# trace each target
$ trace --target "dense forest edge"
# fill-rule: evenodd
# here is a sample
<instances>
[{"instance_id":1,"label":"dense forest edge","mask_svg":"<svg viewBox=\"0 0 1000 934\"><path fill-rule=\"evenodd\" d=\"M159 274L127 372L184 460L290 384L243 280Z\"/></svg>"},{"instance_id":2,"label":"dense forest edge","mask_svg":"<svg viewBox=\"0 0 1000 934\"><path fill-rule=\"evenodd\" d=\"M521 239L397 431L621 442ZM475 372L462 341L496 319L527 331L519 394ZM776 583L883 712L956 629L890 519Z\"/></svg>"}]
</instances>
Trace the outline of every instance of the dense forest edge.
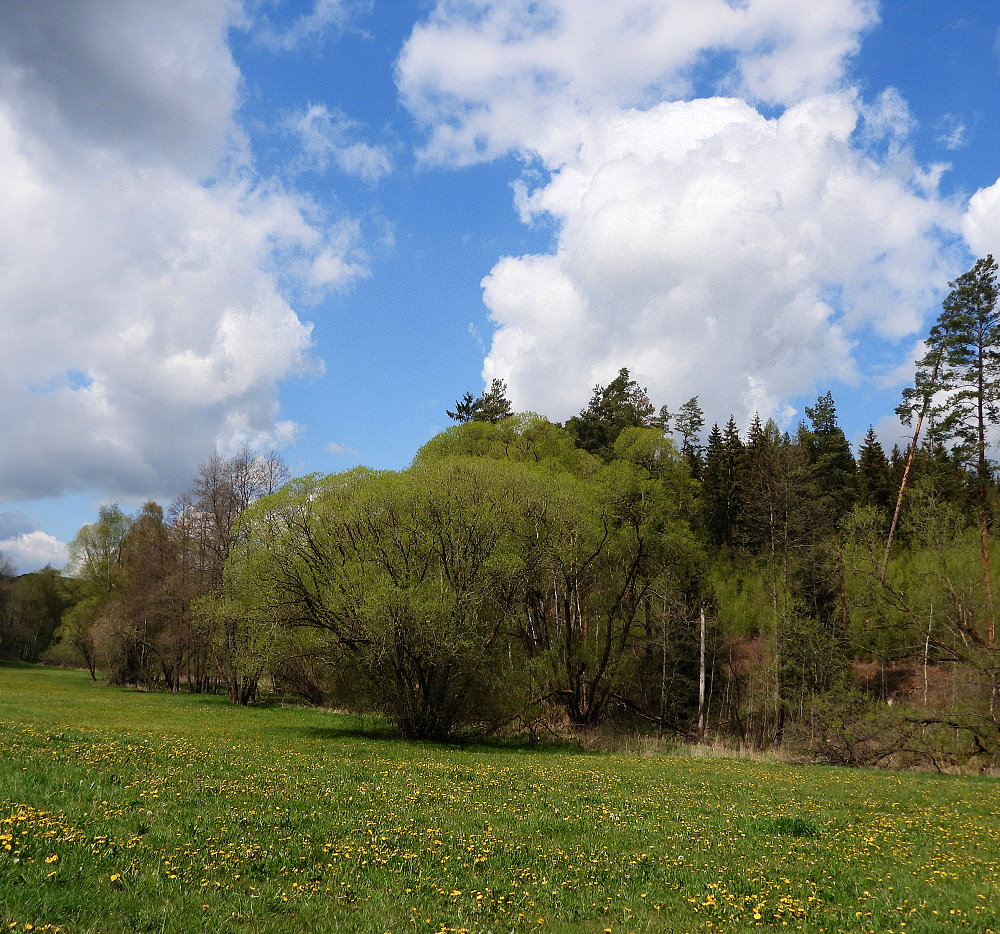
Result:
<instances>
[{"instance_id":1,"label":"dense forest edge","mask_svg":"<svg viewBox=\"0 0 1000 934\"><path fill-rule=\"evenodd\" d=\"M80 666L113 685L225 694L236 705L272 696L386 716L405 738L452 739L476 735L551 736L638 733L744 749L773 749L822 763L951 769L1000 767L1000 713L991 552L998 491L989 438L1000 419L1000 319L995 261L986 256L954 282L897 412L914 431L910 445L887 453L871 428L854 457L830 393L819 396L793 434L762 418L707 427L696 396L672 411L654 405L626 367L565 425L513 410L500 379L477 397L468 392L447 414L457 423L422 446L408 469L290 477L279 456L247 450L203 462L190 490L167 508L150 501L134 516L108 505L71 542L68 577L50 568L20 576L0 561L0 658Z\"/></svg>"}]
</instances>

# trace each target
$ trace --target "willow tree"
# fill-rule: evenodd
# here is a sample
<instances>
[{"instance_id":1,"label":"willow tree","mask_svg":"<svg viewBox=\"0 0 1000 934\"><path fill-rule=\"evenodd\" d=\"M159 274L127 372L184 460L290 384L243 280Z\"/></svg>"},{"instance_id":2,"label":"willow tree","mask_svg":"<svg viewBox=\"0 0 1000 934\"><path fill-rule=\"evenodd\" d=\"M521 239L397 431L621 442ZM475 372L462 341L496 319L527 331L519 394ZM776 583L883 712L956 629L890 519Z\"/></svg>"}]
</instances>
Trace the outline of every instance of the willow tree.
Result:
<instances>
[{"instance_id":1,"label":"willow tree","mask_svg":"<svg viewBox=\"0 0 1000 934\"><path fill-rule=\"evenodd\" d=\"M95 679L98 662L95 632L124 581L123 554L126 540L133 521L115 504L100 507L98 522L82 526L69 545L68 573L78 582L80 601L65 611L57 635L59 643L58 651L77 661L82 661Z\"/></svg>"},{"instance_id":2,"label":"willow tree","mask_svg":"<svg viewBox=\"0 0 1000 934\"><path fill-rule=\"evenodd\" d=\"M534 697L543 697L562 707L571 723L593 727L614 707L625 706L655 720L664 720L664 703L651 697L648 664L652 641L664 650L662 608L683 603L701 556L688 524L694 495L689 473L673 442L658 428L627 425L618 427L603 468L594 456L573 447L568 433L533 416L520 416L485 429L459 425L425 445L414 464L422 469L458 452L508 462L505 472L519 464L526 467L504 508L504 516L520 516L521 537L514 548L522 571L507 606L507 624L520 642Z\"/></svg>"},{"instance_id":3,"label":"willow tree","mask_svg":"<svg viewBox=\"0 0 1000 934\"><path fill-rule=\"evenodd\" d=\"M544 497L542 477L528 467L481 459L447 457L397 473L357 470L335 476L303 478L249 508L239 526L239 542L227 563L224 583L211 602L237 627L243 656L249 661L276 647L280 630L313 630L340 678L342 697L361 708L383 711L407 738L440 738L500 723L518 707L512 654L517 648L508 636L510 605L524 585L528 533L524 512Z\"/></svg>"}]
</instances>

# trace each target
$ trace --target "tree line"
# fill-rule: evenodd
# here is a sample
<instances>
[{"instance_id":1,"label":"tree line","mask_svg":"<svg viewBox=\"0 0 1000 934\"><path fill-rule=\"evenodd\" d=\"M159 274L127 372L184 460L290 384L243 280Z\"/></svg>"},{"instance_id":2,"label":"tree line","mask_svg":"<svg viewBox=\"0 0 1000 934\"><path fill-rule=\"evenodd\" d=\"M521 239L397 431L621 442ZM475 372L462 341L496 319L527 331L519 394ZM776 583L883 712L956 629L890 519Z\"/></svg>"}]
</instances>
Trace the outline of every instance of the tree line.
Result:
<instances>
[{"instance_id":1,"label":"tree line","mask_svg":"<svg viewBox=\"0 0 1000 934\"><path fill-rule=\"evenodd\" d=\"M68 577L62 577L50 569L16 578L8 571L0 585L0 653L5 657L80 665L114 685L203 692L225 690L234 701L247 702L257 695L240 696L239 676L226 652L224 634L214 630L199 609L199 601L222 582L224 565L233 546L239 515L257 498L275 492L287 478L287 469L278 456L257 454L246 449L231 457L213 456L201 465L191 489L167 508L149 501L134 515L127 515L115 503L101 508L96 522L83 526L69 545ZM35 615L33 640L25 638L24 631L32 628L29 614L21 614L21 626L8 624L16 601L4 594L14 595L28 583L36 589L49 580L55 613Z\"/></svg>"},{"instance_id":2,"label":"tree line","mask_svg":"<svg viewBox=\"0 0 1000 934\"><path fill-rule=\"evenodd\" d=\"M71 582L50 574L53 597L32 649L53 638L47 657L83 665L113 684L225 692L234 703L251 703L265 692L386 715L405 737L442 739L472 733L610 727L757 747L788 746L826 761L854 764L996 764L1000 739L990 548L997 489L988 435L1000 419L1000 349L995 262L987 256L954 282L898 411L916 429L909 447L886 452L871 428L854 457L829 391L817 399L793 433L757 416L741 429L733 418L708 430L696 396L672 411L655 405L625 367L564 425L513 410L499 379L477 397L468 392L448 413L457 423L422 446L408 469L288 478L280 459L248 452L203 463L191 491L166 510L150 502L134 517L108 506L71 543ZM11 655L13 628L4 624L0 650Z\"/></svg>"}]
</instances>

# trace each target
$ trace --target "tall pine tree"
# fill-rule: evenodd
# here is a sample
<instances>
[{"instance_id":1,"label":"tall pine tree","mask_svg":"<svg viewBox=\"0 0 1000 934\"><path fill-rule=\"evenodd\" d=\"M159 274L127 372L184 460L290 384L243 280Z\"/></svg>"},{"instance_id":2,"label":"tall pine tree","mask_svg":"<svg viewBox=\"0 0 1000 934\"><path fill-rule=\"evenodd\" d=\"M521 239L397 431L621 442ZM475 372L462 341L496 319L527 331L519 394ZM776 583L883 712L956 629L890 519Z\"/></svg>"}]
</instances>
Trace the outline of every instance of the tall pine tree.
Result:
<instances>
[{"instance_id":1,"label":"tall pine tree","mask_svg":"<svg viewBox=\"0 0 1000 934\"><path fill-rule=\"evenodd\" d=\"M566 429L579 447L610 461L614 454L614 442L623 430L630 427L650 427L654 420L655 408L650 402L645 388L639 386L630 376L629 369L622 367L616 378L606 386L596 385L591 400L587 408L566 422Z\"/></svg>"},{"instance_id":2,"label":"tall pine tree","mask_svg":"<svg viewBox=\"0 0 1000 934\"><path fill-rule=\"evenodd\" d=\"M915 405L918 398L932 400L926 404L931 423L929 440L948 444L953 455L974 473L977 491L986 622L986 642L991 648L994 644L994 614L990 566L988 489L992 481L993 465L988 455L987 427L1000 423L1000 313L998 309L997 262L989 255L976 261L972 268L950 284L951 290L943 302L943 309L928 338L929 352L918 365L914 388L904 392L903 415Z\"/></svg>"},{"instance_id":3,"label":"tall pine tree","mask_svg":"<svg viewBox=\"0 0 1000 934\"><path fill-rule=\"evenodd\" d=\"M468 392L456 403L454 411L446 410L446 414L455 421L462 424L472 421L480 421L496 423L513 414L510 401L506 398L507 386L503 380L494 378L488 389L475 398Z\"/></svg>"}]
</instances>

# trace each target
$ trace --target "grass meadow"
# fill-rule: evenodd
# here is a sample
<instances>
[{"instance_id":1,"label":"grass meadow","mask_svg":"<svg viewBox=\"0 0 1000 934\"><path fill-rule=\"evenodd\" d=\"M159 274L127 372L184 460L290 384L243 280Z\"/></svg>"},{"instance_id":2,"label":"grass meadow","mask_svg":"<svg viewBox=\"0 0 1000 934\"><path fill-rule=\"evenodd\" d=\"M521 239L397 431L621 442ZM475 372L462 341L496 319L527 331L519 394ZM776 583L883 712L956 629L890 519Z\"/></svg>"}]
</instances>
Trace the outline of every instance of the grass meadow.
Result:
<instances>
[{"instance_id":1,"label":"grass meadow","mask_svg":"<svg viewBox=\"0 0 1000 934\"><path fill-rule=\"evenodd\" d=\"M290 707L235 708L214 697L127 692L92 683L86 673L0 664L0 922L10 931L123 934L142 932L491 932L731 932L772 930L815 932L1000 932L1000 783L997 779L802 767L742 760L621 756L553 748L465 747L405 743L364 730L365 723L324 711Z\"/></svg>"}]
</instances>

